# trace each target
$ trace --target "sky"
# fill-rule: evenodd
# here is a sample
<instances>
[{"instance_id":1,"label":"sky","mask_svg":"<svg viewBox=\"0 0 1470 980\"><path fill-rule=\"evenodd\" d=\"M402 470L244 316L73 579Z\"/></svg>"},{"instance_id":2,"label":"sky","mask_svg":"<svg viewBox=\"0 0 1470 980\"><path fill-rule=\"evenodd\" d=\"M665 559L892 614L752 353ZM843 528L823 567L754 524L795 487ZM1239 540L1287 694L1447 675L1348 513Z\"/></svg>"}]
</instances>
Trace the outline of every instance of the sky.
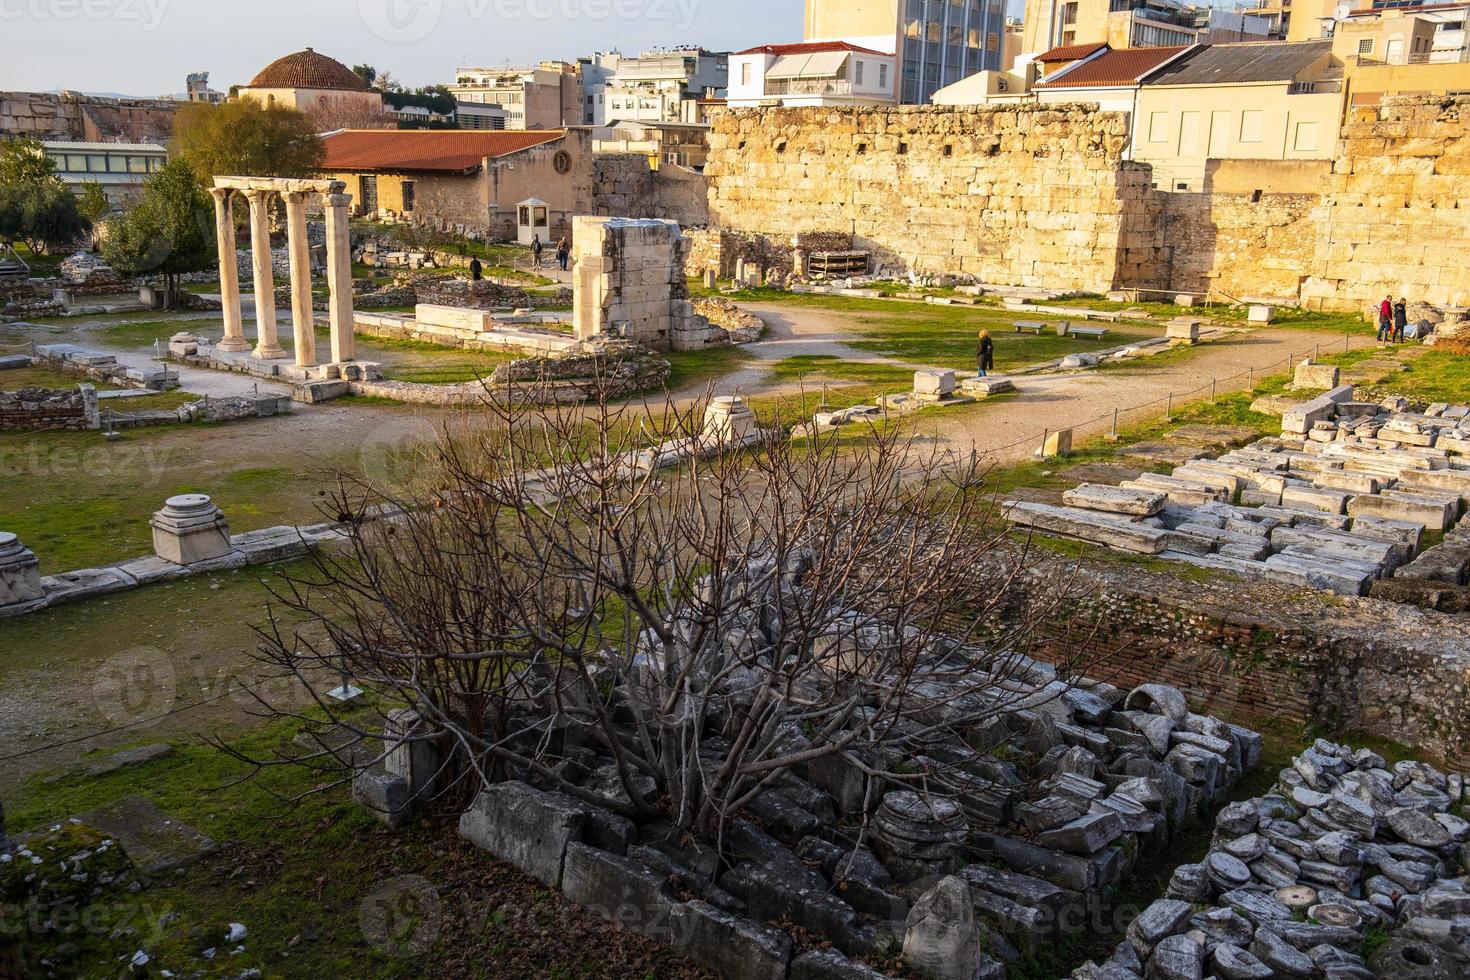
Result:
<instances>
[{"instance_id":1,"label":"sky","mask_svg":"<svg viewBox=\"0 0 1470 980\"><path fill-rule=\"evenodd\" d=\"M0 0L0 90L49 91L61 89L151 97L182 92L187 73L208 70L211 87L226 92L232 84L244 84L275 58L309 46L348 65L368 62L409 87L450 82L458 65L492 66L572 59L598 50L631 53L662 46L698 43L715 50L737 50L758 44L801 40L804 0L343 0Z\"/></svg>"}]
</instances>

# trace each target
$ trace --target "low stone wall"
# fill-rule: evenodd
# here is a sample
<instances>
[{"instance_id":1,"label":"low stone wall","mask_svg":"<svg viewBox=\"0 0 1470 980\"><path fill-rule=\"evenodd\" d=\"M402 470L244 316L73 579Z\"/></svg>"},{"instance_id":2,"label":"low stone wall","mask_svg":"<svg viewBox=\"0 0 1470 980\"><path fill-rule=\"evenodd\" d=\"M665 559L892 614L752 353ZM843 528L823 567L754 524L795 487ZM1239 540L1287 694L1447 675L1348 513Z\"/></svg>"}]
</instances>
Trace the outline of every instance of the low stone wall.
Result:
<instances>
[{"instance_id":1,"label":"low stone wall","mask_svg":"<svg viewBox=\"0 0 1470 980\"><path fill-rule=\"evenodd\" d=\"M1241 582L1214 584L1136 568L1123 569L1090 562L1079 567L1094 597L1087 612L1100 625L1095 637L1053 636L1048 642L1060 651L1085 642L1103 653L1124 646L1124 656L1110 658L1099 678L1120 686L1156 681L1179 686L1201 710L1244 719L1274 718L1292 724L1316 723L1335 730L1360 731L1407 744L1458 763L1470 762L1470 655L1463 640L1464 618L1374 600L1322 595L1265 583ZM1036 577L1029 587L1047 589L1061 573L1055 570Z\"/></svg>"},{"instance_id":2,"label":"low stone wall","mask_svg":"<svg viewBox=\"0 0 1470 980\"><path fill-rule=\"evenodd\" d=\"M512 308L530 308L533 304L530 294L524 290L484 280L477 282L458 279L438 279L433 281L416 280L414 286L417 303L480 309Z\"/></svg>"},{"instance_id":3,"label":"low stone wall","mask_svg":"<svg viewBox=\"0 0 1470 980\"><path fill-rule=\"evenodd\" d=\"M686 275L698 278L706 269L713 269L722 278L732 278L741 259L757 267L764 278L768 271L776 271L784 279L794 273L794 252L798 247L807 253L830 251L847 251L853 249L853 237L850 233L822 231L785 235L710 229L685 232L692 244L686 263Z\"/></svg>"},{"instance_id":4,"label":"low stone wall","mask_svg":"<svg viewBox=\"0 0 1470 980\"><path fill-rule=\"evenodd\" d=\"M96 389L89 385L80 385L75 389L26 388L11 392L0 391L0 432L39 431L81 431L99 428L99 417Z\"/></svg>"}]
</instances>

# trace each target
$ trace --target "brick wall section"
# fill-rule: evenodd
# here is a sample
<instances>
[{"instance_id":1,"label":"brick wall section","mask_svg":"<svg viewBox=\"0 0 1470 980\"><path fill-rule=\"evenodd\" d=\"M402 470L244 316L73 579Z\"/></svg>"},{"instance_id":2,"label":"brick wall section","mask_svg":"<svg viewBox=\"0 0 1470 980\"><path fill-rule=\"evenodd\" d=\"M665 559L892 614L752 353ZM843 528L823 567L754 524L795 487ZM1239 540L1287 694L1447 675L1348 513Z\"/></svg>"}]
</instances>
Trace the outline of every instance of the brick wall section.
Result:
<instances>
[{"instance_id":1,"label":"brick wall section","mask_svg":"<svg viewBox=\"0 0 1470 980\"><path fill-rule=\"evenodd\" d=\"M1339 154L1326 181L1312 264L1313 274L1302 291L1305 305L1327 309L1363 309L1387 293L1441 305L1470 306L1470 98L1399 97L1385 100L1381 106L1353 109L1343 133Z\"/></svg>"},{"instance_id":2,"label":"brick wall section","mask_svg":"<svg viewBox=\"0 0 1470 980\"><path fill-rule=\"evenodd\" d=\"M99 416L96 392L92 386L82 385L75 389L27 388L8 392L0 390L0 432L43 431L80 431L99 428Z\"/></svg>"},{"instance_id":3,"label":"brick wall section","mask_svg":"<svg viewBox=\"0 0 1470 980\"><path fill-rule=\"evenodd\" d=\"M873 251L876 261L891 268L972 274L982 281L1102 292L1122 284L1151 288L1159 281L1158 218L1149 168L1122 161L1128 127L1124 114L1095 112L1084 106L734 110L716 115L710 135L710 211L712 224L723 230L788 236L801 232L851 232L855 248Z\"/></svg>"}]
</instances>

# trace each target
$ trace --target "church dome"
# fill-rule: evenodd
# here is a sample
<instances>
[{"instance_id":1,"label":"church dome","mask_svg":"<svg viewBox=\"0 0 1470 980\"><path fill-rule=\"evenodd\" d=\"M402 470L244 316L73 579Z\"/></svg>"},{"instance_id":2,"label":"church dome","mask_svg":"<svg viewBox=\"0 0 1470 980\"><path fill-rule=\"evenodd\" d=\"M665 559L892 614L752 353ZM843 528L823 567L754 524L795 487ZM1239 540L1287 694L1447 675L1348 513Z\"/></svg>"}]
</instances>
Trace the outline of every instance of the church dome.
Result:
<instances>
[{"instance_id":1,"label":"church dome","mask_svg":"<svg viewBox=\"0 0 1470 980\"><path fill-rule=\"evenodd\" d=\"M255 76L249 87L269 89L308 89L368 92L368 86L345 65L310 48L288 55L270 64Z\"/></svg>"}]
</instances>

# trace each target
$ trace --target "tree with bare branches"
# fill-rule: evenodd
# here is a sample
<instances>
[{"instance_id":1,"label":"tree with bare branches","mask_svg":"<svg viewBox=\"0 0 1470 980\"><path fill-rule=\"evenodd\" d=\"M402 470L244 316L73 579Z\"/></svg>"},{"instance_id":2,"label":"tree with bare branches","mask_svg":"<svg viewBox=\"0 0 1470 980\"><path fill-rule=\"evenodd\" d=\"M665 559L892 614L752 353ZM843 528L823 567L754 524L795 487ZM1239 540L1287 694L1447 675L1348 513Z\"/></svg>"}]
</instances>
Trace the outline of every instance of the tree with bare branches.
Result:
<instances>
[{"instance_id":1,"label":"tree with bare branches","mask_svg":"<svg viewBox=\"0 0 1470 980\"><path fill-rule=\"evenodd\" d=\"M344 677L374 693L373 708L346 711L326 696L315 700L325 718L300 715L329 744L326 726L373 746L391 722L401 741L432 748L440 804L460 810L487 784L515 777L610 809L636 821L659 820L703 839L718 840L731 817L792 772L825 787L843 779L954 797L979 791L969 762L1025 725L1045 722L1038 710L1092 664L1077 662L1046 669L1028 656L1038 624L1068 617L1065 572L1044 599L1018 599L1011 586L1035 559L998 521L981 462L928 459L899 427L873 426L857 438L822 433L791 440L771 432L740 442L703 425L703 406L523 406L487 399L487 408L412 459L401 479L342 479L328 509L348 527L346 551L316 556L311 574L287 577L277 591L286 626L263 633L259 656L267 666L321 688L320 679ZM256 760L260 766L330 763L333 750ZM673 447L682 463L661 471L651 461ZM418 719L411 729L398 725L404 708Z\"/></svg>"}]
</instances>

